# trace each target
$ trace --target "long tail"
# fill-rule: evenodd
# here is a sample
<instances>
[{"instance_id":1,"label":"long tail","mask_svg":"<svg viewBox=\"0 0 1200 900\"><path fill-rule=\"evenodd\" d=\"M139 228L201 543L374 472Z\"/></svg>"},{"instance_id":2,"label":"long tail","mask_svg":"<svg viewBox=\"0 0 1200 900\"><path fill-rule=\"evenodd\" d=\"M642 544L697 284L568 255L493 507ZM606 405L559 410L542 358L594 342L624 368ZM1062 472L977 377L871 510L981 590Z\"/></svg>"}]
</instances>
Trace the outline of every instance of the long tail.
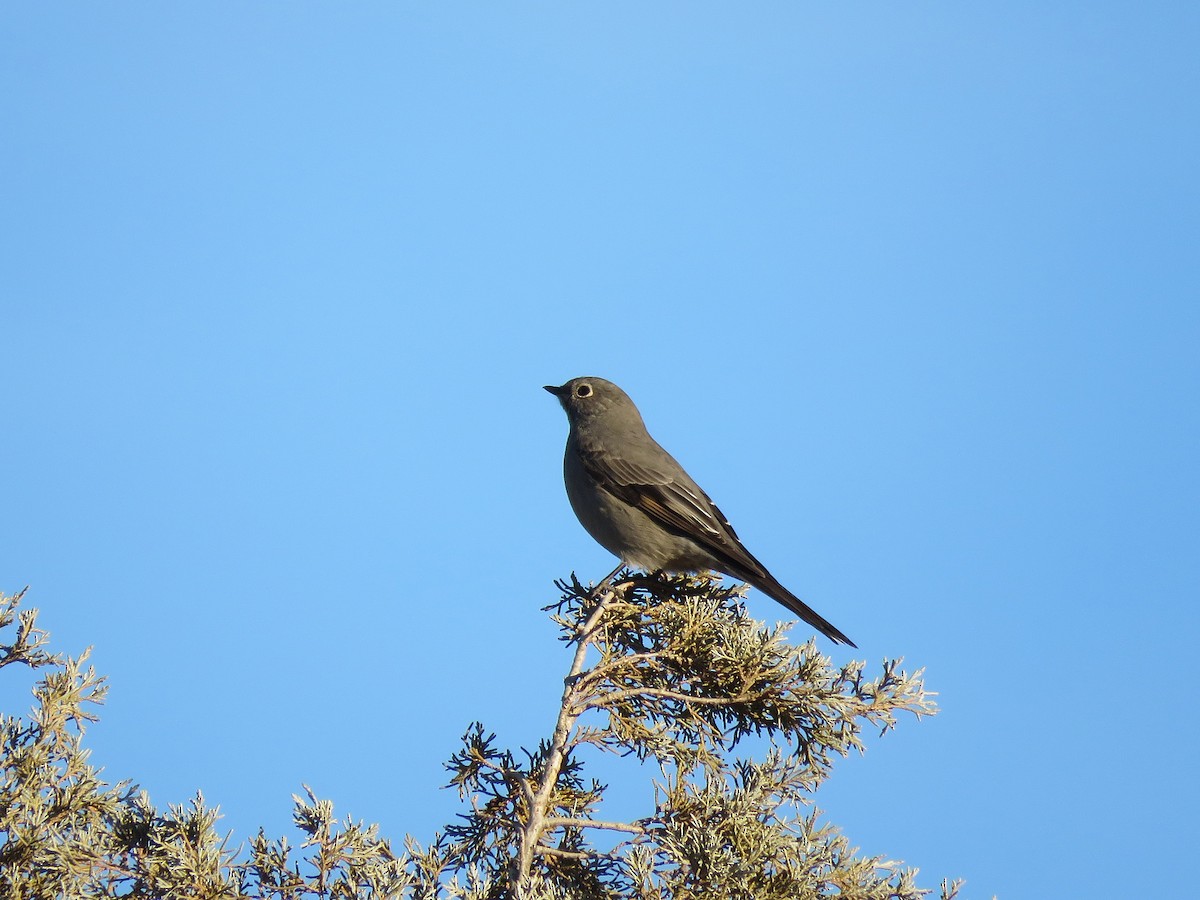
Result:
<instances>
[{"instance_id":1,"label":"long tail","mask_svg":"<svg viewBox=\"0 0 1200 900\"><path fill-rule=\"evenodd\" d=\"M838 629L788 590L767 572L765 577L755 576L744 579L749 583L784 606L801 619L819 631L833 642L846 644L857 649L857 645Z\"/></svg>"}]
</instances>

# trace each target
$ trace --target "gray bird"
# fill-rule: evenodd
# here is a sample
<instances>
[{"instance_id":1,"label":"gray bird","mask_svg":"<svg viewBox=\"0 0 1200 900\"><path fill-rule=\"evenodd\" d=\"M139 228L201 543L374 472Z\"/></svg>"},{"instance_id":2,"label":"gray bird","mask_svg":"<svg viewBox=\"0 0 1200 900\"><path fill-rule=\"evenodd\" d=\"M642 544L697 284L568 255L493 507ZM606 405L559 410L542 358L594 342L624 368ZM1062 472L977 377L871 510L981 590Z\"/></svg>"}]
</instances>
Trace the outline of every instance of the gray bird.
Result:
<instances>
[{"instance_id":1,"label":"gray bird","mask_svg":"<svg viewBox=\"0 0 1200 900\"><path fill-rule=\"evenodd\" d=\"M691 572L714 569L758 588L833 641L856 646L848 637L781 585L743 545L724 515L672 456L651 437L635 404L617 385L598 377L577 377L558 387L546 385L544 389L557 396L571 424L564 457L564 479L569 500L579 521L595 540L631 567L645 571Z\"/></svg>"}]
</instances>

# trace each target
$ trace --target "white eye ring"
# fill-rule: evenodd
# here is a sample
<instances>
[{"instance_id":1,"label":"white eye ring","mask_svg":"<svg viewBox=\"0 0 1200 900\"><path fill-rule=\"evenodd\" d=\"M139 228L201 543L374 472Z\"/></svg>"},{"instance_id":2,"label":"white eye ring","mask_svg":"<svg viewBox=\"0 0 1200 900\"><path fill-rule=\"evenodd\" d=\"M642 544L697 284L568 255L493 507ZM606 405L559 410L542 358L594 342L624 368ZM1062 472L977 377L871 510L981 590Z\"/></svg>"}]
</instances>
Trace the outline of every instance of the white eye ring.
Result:
<instances>
[{"instance_id":1,"label":"white eye ring","mask_svg":"<svg viewBox=\"0 0 1200 900\"><path fill-rule=\"evenodd\" d=\"M592 394L592 389L590 385L585 383L577 386L575 392L578 397L585 398Z\"/></svg>"}]
</instances>

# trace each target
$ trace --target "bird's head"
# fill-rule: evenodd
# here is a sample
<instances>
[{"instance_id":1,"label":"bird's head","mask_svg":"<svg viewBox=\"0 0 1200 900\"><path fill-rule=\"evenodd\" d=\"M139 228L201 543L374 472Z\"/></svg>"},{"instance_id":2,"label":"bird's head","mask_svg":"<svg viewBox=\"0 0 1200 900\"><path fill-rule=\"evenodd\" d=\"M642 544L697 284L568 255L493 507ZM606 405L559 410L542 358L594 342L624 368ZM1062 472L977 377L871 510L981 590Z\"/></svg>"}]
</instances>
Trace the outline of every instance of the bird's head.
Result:
<instances>
[{"instance_id":1,"label":"bird's head","mask_svg":"<svg viewBox=\"0 0 1200 900\"><path fill-rule=\"evenodd\" d=\"M633 403L621 388L605 379L589 376L573 378L560 386L547 385L543 388L558 398L572 425L597 419L613 412L632 413L640 423L640 415Z\"/></svg>"}]
</instances>

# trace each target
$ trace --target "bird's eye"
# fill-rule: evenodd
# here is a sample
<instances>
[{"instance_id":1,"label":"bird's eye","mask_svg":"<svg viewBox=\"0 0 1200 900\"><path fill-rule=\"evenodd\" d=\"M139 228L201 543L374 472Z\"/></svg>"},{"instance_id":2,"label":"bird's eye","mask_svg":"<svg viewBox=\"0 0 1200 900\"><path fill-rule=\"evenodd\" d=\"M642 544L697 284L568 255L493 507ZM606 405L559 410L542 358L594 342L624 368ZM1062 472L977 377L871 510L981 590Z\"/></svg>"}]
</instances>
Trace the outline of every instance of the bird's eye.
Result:
<instances>
[{"instance_id":1,"label":"bird's eye","mask_svg":"<svg viewBox=\"0 0 1200 900\"><path fill-rule=\"evenodd\" d=\"M578 397L585 398L592 394L592 387L588 384L582 384L577 387L575 392Z\"/></svg>"}]
</instances>

